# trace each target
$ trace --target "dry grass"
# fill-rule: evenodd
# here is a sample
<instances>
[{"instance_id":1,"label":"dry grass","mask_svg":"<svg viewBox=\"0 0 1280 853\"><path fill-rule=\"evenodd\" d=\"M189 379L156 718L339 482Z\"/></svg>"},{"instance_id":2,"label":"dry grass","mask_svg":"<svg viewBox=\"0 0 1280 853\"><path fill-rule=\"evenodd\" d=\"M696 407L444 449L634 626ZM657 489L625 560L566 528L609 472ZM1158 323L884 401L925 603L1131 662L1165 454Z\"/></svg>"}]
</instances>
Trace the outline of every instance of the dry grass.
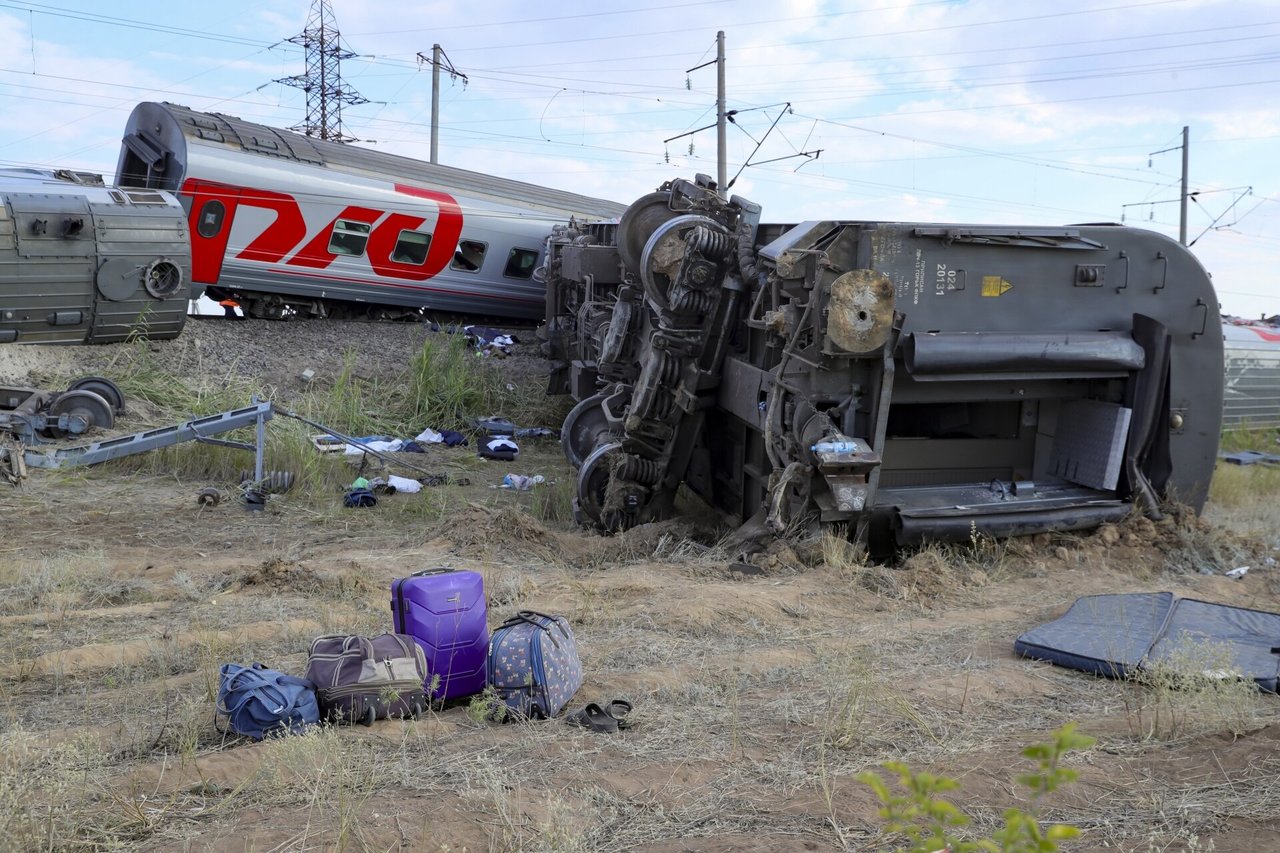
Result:
<instances>
[{"instance_id":1,"label":"dry grass","mask_svg":"<svg viewBox=\"0 0 1280 853\"><path fill-rule=\"evenodd\" d=\"M1280 472L1224 466L1213 486L1212 525L1183 524L1159 531L1161 549L1130 541L1124 524L1111 545L1084 533L1031 544L988 540L921 548L896 566L877 565L836 530L813 542L783 541L743 563L686 500L680 518L606 539L573 529L568 512L573 488L553 445L529 445L515 467L479 462L468 449L432 465L473 478L473 489L442 487L385 499L374 511L344 511L339 496L357 470L302 444L304 429L273 420L268 467L297 471L301 483L254 516L234 502L200 511L193 492L210 482L229 487L245 456L191 446L135 467L43 475L8 505L27 518L58 509L58 524L28 526L0 545L0 669L54 651L62 663L0 680L0 848L69 850L231 846L248 849L565 851L636 848L889 849L871 801L853 777L890 757L962 779L978 832L997 825L1013 798L1007 786L1020 748L1073 719L1102 742L1079 765L1084 777L1072 794L1049 803L1046 818L1080 825L1092 849L1201 850L1234 832L1229 849L1267 848L1279 813L1276 698L1244 692L1238 682L1190 676L1223 663L1206 648L1140 682L1109 682L1012 658L1012 638L1079 593L1149 587L1267 603L1269 573L1263 562L1238 586L1193 572L1198 564L1232 567L1243 550L1270 547ZM300 675L311 637L336 632L375 634L388 629L386 583L407 571L446 563L484 572L493 623L523 607L568 614L578 635L588 681L571 707L624 695L636 703L637 728L602 736L553 722L499 725L474 719L462 702L417 722L334 729L257 745L219 734L211 718L220 664L258 660ZM390 404L349 369L317 391L312 414L372 430ZM422 363L418 404L442 406L467 391L456 375L437 382ZM506 471L543 474L553 482L523 494L490 489ZM1263 544L1227 535L1223 527L1263 533ZM149 399L176 392L155 378Z\"/></svg>"},{"instance_id":2,"label":"dry grass","mask_svg":"<svg viewBox=\"0 0 1280 853\"><path fill-rule=\"evenodd\" d=\"M1229 644L1188 637L1164 659L1135 672L1129 681L1125 702L1130 731L1135 737L1146 740L1175 740L1216 732L1236 737L1260 727L1271 698L1262 696L1252 680L1244 678L1233 663Z\"/></svg>"}]
</instances>

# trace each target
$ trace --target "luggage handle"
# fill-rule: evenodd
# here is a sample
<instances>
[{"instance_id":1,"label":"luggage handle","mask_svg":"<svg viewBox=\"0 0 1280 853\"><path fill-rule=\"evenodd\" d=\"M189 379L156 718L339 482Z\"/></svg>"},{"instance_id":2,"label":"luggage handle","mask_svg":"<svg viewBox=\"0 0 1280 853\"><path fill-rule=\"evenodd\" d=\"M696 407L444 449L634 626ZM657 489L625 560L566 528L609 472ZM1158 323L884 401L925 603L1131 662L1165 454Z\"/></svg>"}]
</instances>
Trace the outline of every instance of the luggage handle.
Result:
<instances>
[{"instance_id":1,"label":"luggage handle","mask_svg":"<svg viewBox=\"0 0 1280 853\"><path fill-rule=\"evenodd\" d=\"M507 627L524 623L530 624L547 632L556 648L559 649L559 643L551 632L550 627L538 621L535 617L549 620L558 628L565 639L569 639L569 634L565 627L558 618L541 612L529 610L520 610L514 617L510 617L503 623L502 627Z\"/></svg>"},{"instance_id":2,"label":"luggage handle","mask_svg":"<svg viewBox=\"0 0 1280 853\"><path fill-rule=\"evenodd\" d=\"M456 569L452 567L438 567L436 568L423 570L411 573L410 577L422 577L426 576L451 573L456 571Z\"/></svg>"},{"instance_id":3,"label":"luggage handle","mask_svg":"<svg viewBox=\"0 0 1280 853\"><path fill-rule=\"evenodd\" d=\"M372 659L374 655L372 644L366 637L355 635L334 634L318 637L312 642L310 654L316 654L316 648L321 642L332 640L343 640L343 645L339 656L344 657L351 651L351 645L352 641L363 641L363 645L368 647L364 656L366 659Z\"/></svg>"},{"instance_id":4,"label":"luggage handle","mask_svg":"<svg viewBox=\"0 0 1280 853\"><path fill-rule=\"evenodd\" d=\"M361 635L349 635L344 639L343 648L344 657L352 648L353 644L358 646L363 660L376 660L376 653L369 638Z\"/></svg>"}]
</instances>

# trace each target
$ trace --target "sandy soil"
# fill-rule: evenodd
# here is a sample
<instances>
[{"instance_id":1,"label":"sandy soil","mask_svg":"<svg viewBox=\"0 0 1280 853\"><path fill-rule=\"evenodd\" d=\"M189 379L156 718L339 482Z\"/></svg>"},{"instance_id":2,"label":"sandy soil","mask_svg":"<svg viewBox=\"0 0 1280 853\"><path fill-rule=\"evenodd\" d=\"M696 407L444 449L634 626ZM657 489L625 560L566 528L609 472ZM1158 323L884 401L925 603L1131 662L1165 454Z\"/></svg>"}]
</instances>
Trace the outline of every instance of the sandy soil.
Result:
<instances>
[{"instance_id":1,"label":"sandy soil","mask_svg":"<svg viewBox=\"0 0 1280 853\"><path fill-rule=\"evenodd\" d=\"M1019 751L1071 720L1099 742L1067 759L1081 779L1036 805L1044 819L1076 824L1084 833L1064 850L1271 850L1280 821L1277 698L1234 692L1208 698L1088 677L1014 657L1013 639L1087 593L1168 590L1202 599L1275 610L1280 580L1266 561L1274 542L1237 537L1198 520L1137 521L1093 534L924 551L893 567L859 564L832 541L779 543L745 561L716 547L720 532L692 516L606 538L575 529L554 507L567 493L568 474L555 441L528 444L518 465L478 461L471 450L438 451L427 464L467 474L470 484L386 497L374 510L343 510L336 495L273 494L264 512L247 512L230 483L113 468L33 473L21 488L0 487L0 699L5 729L0 748L0 846L8 849L283 850L875 850L896 848L859 773L892 759L961 780L954 798L982 835L1001 823L1004 808L1032 805L1013 777L1030 767ZM415 722L388 721L259 744L217 732L211 700L221 662L258 660L301 675L310 638L323 633L389 631L388 584L411 571L442 564L483 573L493 626L519 607L565 614L577 632L587 680L571 707L620 696L633 701L638 725L614 736L586 733L560 720L495 726L458 702ZM334 370L334 330L254 322L199 325L155 352L174 371L257 370L289 389L302 369ZM24 352L0 347L0 382L110 371L111 348ZM374 376L417 344L421 328L341 327ZM512 470L554 479L541 495L494 488ZM1189 562L1219 569L1238 557L1255 566L1241 581L1184 570ZM228 490L229 500L202 508L195 494L208 485ZM516 370L537 369L528 353Z\"/></svg>"}]
</instances>

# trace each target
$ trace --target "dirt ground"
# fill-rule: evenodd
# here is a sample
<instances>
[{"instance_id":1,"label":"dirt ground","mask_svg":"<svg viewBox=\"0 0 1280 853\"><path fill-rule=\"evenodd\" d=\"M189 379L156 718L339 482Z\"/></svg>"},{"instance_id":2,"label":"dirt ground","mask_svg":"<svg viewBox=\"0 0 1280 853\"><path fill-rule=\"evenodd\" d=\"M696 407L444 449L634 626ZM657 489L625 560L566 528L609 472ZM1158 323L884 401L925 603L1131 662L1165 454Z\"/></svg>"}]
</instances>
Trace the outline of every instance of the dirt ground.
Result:
<instances>
[{"instance_id":1,"label":"dirt ground","mask_svg":"<svg viewBox=\"0 0 1280 853\"><path fill-rule=\"evenodd\" d=\"M1203 693L1098 679L1015 657L1013 640L1086 594L1154 590L1268 610L1278 610L1277 540L1228 531L1229 515L1131 522L1090 534L926 550L893 567L863 564L836 539L777 543L744 561L719 547L720 531L695 514L607 539L575 528L562 509L571 484L557 441L527 441L517 464L480 461L469 447L436 451L414 463L470 481L386 497L373 509L344 510L337 495L272 494L263 512L248 512L229 484L113 467L32 473L22 488L0 487L0 849L586 851L883 850L903 843L885 830L873 792L854 776L891 759L959 780L954 799L982 836L1001 824L1005 808L1034 806L1014 777L1031 767L1020 751L1071 720L1098 743L1067 758L1080 780L1035 804L1043 820L1070 823L1083 831L1067 850L1273 850L1280 823L1280 699L1234 690ZM448 564L484 575L491 627L519 608L565 614L576 631L587 680L569 707L623 696L634 703L637 726L613 735L587 733L558 720L500 725L485 722L464 702L434 710L418 722L386 721L257 744L217 732L212 713L219 664L258 661L300 675L315 635L390 631L388 585L411 571ZM284 358L256 357L262 334L254 322L190 330L162 351L206 372L215 354L277 374L282 388L306 365L328 370L333 356L291 342ZM113 356L104 348L68 348L51 355L0 350L0 380L107 370ZM524 493L495 488L506 473L542 474L553 482ZM202 508L195 496L206 485L224 489L228 499ZM1239 561L1252 566L1241 581L1219 574ZM369 358L399 359L403 354L379 343Z\"/></svg>"}]
</instances>

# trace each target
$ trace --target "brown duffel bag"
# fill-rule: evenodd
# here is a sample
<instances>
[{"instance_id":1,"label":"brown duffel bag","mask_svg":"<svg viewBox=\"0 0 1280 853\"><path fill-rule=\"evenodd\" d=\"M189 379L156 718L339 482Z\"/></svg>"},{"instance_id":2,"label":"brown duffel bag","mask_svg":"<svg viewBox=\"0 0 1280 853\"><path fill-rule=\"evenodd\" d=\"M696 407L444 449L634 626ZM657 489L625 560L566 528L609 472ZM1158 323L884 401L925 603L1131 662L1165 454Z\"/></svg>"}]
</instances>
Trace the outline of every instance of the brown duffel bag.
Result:
<instances>
[{"instance_id":1,"label":"brown duffel bag","mask_svg":"<svg viewBox=\"0 0 1280 853\"><path fill-rule=\"evenodd\" d=\"M387 633L373 638L353 635L336 635L320 637L312 642L305 677L315 685L322 720L371 725L374 720L389 717L418 717L427 706L425 691L427 669L423 651L411 636Z\"/></svg>"}]
</instances>

